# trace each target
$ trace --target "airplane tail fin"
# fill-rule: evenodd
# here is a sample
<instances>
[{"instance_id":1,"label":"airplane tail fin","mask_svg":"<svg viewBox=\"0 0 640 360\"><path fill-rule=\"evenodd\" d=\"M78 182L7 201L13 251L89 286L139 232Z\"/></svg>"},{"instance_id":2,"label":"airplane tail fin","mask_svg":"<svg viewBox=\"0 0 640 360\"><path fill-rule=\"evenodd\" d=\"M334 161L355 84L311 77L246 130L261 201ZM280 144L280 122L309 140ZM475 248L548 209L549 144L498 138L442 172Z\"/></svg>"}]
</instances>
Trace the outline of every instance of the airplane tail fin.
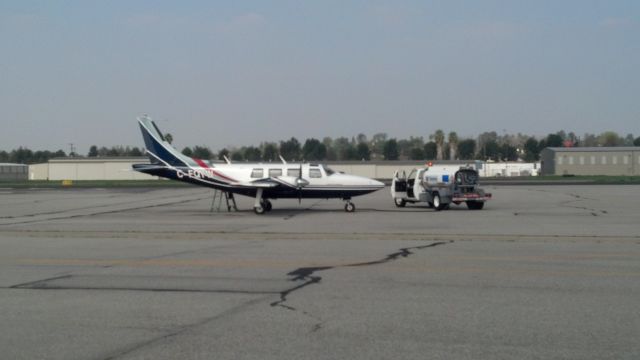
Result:
<instances>
[{"instance_id":1,"label":"airplane tail fin","mask_svg":"<svg viewBox=\"0 0 640 360\"><path fill-rule=\"evenodd\" d=\"M150 159L152 164L159 164L173 166L192 166L196 165L194 160L182 154L174 148L166 140L162 133L152 119L146 115L137 117L145 144L146 152Z\"/></svg>"}]
</instances>

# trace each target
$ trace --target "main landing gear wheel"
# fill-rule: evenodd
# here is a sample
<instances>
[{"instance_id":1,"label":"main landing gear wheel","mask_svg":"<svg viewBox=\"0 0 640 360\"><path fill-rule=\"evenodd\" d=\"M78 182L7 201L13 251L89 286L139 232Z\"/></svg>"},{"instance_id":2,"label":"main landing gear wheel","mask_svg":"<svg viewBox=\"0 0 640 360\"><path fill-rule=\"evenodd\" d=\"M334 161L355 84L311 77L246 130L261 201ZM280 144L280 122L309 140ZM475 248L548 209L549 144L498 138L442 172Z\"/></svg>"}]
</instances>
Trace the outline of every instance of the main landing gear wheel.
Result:
<instances>
[{"instance_id":1,"label":"main landing gear wheel","mask_svg":"<svg viewBox=\"0 0 640 360\"><path fill-rule=\"evenodd\" d=\"M272 204L269 200L265 199L264 199L260 201L260 205L255 207L254 208L254 212L257 214L261 215L272 210Z\"/></svg>"},{"instance_id":2,"label":"main landing gear wheel","mask_svg":"<svg viewBox=\"0 0 640 360\"><path fill-rule=\"evenodd\" d=\"M264 207L267 212L270 212L272 209L272 203L268 200L263 200L262 207Z\"/></svg>"},{"instance_id":3,"label":"main landing gear wheel","mask_svg":"<svg viewBox=\"0 0 640 360\"><path fill-rule=\"evenodd\" d=\"M346 212L354 212L356 208L354 204L350 202L347 202L344 207Z\"/></svg>"},{"instance_id":4,"label":"main landing gear wheel","mask_svg":"<svg viewBox=\"0 0 640 360\"><path fill-rule=\"evenodd\" d=\"M396 207L405 207L406 203L407 202L403 199L399 198L395 198L394 201Z\"/></svg>"},{"instance_id":5,"label":"main landing gear wheel","mask_svg":"<svg viewBox=\"0 0 640 360\"><path fill-rule=\"evenodd\" d=\"M256 196L254 206L254 212L259 215L265 214L264 213L269 210L267 210L268 203L268 199L263 199L262 197L263 193L263 189L262 188L258 188L256 192Z\"/></svg>"}]
</instances>

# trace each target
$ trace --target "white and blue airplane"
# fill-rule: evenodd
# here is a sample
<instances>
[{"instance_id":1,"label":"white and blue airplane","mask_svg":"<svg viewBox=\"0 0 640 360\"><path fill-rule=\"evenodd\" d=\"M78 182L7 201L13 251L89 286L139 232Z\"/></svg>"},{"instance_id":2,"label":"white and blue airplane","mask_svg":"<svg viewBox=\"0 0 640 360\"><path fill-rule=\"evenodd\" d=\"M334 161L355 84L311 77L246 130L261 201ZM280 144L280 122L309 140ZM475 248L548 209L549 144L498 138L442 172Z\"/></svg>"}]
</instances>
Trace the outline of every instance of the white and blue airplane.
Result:
<instances>
[{"instance_id":1,"label":"white and blue airplane","mask_svg":"<svg viewBox=\"0 0 640 360\"><path fill-rule=\"evenodd\" d=\"M355 205L351 202L351 198L376 191L384 187L384 183L368 178L335 172L325 165L308 163L287 163L283 159L282 163L234 163L228 162L214 164L204 160L183 155L168 143L156 124L146 115L138 118L150 164L134 164L132 169L143 173L217 189L227 193L255 197L254 210L256 214L263 214L273 209L270 200L282 198L326 198L339 198L346 202L344 208L347 212L355 212Z\"/></svg>"}]
</instances>

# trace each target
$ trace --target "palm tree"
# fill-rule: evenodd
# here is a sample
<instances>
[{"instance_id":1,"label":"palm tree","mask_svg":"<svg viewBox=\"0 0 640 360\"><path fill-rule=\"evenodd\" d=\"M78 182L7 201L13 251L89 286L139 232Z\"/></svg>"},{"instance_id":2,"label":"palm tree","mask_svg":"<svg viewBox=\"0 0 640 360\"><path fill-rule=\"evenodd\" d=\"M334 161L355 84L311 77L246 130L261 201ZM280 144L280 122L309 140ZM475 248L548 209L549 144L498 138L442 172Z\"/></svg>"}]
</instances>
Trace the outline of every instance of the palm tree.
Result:
<instances>
[{"instance_id":1,"label":"palm tree","mask_svg":"<svg viewBox=\"0 0 640 360\"><path fill-rule=\"evenodd\" d=\"M454 160L456 159L458 144L458 137L456 132L453 131L449 133L448 138L450 154L450 160Z\"/></svg>"},{"instance_id":2,"label":"palm tree","mask_svg":"<svg viewBox=\"0 0 640 360\"><path fill-rule=\"evenodd\" d=\"M436 159L438 160L442 160L443 158L444 146L445 136L444 132L440 129L438 129L434 134L430 136L431 140L432 138L436 144L437 148L436 153Z\"/></svg>"}]
</instances>

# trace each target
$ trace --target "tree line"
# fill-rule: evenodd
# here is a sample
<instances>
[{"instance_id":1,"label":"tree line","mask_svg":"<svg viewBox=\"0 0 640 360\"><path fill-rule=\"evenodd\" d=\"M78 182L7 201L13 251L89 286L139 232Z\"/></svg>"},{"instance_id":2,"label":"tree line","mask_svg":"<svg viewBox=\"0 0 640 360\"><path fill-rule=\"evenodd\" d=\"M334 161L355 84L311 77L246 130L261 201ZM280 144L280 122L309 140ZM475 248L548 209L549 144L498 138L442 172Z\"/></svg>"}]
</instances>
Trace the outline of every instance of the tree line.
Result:
<instances>
[{"instance_id":1,"label":"tree line","mask_svg":"<svg viewBox=\"0 0 640 360\"><path fill-rule=\"evenodd\" d=\"M48 150L40 151L33 151L27 148L23 147L19 147L18 149L15 149L8 152L4 150L0 151L0 163L9 163L26 164L43 163L48 161L49 159L59 157L66 157L67 155L63 150L59 150L54 152Z\"/></svg>"},{"instance_id":2,"label":"tree line","mask_svg":"<svg viewBox=\"0 0 640 360\"><path fill-rule=\"evenodd\" d=\"M206 146L184 147L181 152L188 156L206 159L216 158L223 161L225 157L233 161L278 161L280 155L287 160L324 161L335 161L402 160L453 160L538 161L542 150L547 147L588 147L611 146L640 146L640 137L634 138L631 133L623 137L614 132L608 131L598 135L586 133L582 138L571 132L560 131L541 138L519 134L507 134L499 135L496 131L482 133L476 138L459 138L456 132L447 133L439 129L425 139L424 137L411 137L407 139L390 138L384 133L375 134L370 140L363 133L351 138L341 137L334 139L327 136L321 140L313 138L307 139L302 144L295 137L279 142L264 142L257 146L247 146L231 149L225 148L216 153Z\"/></svg>"},{"instance_id":3,"label":"tree line","mask_svg":"<svg viewBox=\"0 0 640 360\"><path fill-rule=\"evenodd\" d=\"M21 147L10 151L0 151L0 163L10 163L27 164L44 163L53 158L74 157L80 157L83 156L73 152L67 153L62 150L53 151L45 150L40 150L34 151L25 147ZM92 145L86 157L120 157L124 156L135 157L139 157L144 155L144 151L138 147L122 146L114 146L110 148L104 147L99 147Z\"/></svg>"},{"instance_id":4,"label":"tree line","mask_svg":"<svg viewBox=\"0 0 640 360\"><path fill-rule=\"evenodd\" d=\"M207 146L184 147L181 151L184 155L204 159L213 159L224 160L225 157L233 161L279 161L279 155L289 161L347 161L390 160L460 160L525 161L530 162L539 160L540 150L549 147L640 146L640 137L634 138L632 134L622 136L610 130L597 135L588 133L579 138L572 132L559 131L541 138L519 134L499 134L495 131L485 132L474 138L460 138L455 131L447 133L440 129L427 137L411 137L407 139L389 138L386 133L378 133L369 138L364 133L351 138L343 137L334 138L326 137L321 140L313 138L306 139L303 144L294 137L278 142L264 142L256 146L246 146L221 150L215 153ZM47 162L50 158L70 156L82 156L74 153L67 154L63 151L33 151L27 148L21 147L9 152L0 150L0 162L5 162L29 164ZM125 156L138 157L144 155L144 149L126 146L100 147L92 144L86 157L118 157ZM165 139L172 141L172 134L166 134Z\"/></svg>"}]
</instances>

